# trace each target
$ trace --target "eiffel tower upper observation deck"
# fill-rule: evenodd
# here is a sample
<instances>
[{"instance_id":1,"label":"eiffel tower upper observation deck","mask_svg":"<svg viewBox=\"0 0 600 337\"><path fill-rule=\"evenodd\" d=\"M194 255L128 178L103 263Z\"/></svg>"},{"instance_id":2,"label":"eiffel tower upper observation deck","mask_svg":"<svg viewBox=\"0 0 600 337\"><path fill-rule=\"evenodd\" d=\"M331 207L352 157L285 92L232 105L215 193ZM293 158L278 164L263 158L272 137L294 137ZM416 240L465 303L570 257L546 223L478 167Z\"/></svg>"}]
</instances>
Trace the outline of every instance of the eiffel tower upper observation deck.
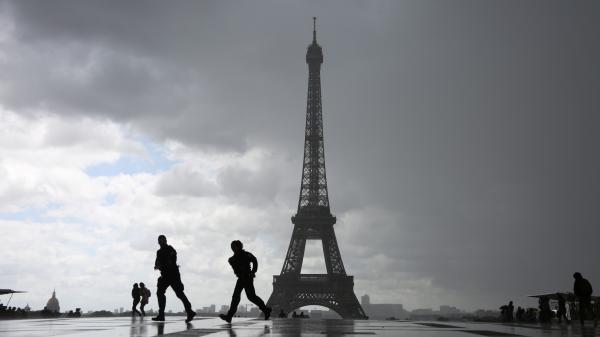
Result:
<instances>
[{"instance_id":1,"label":"eiffel tower upper observation deck","mask_svg":"<svg viewBox=\"0 0 600 337\"><path fill-rule=\"evenodd\" d=\"M308 47L306 57L309 73L305 133L303 166L297 214L292 217L294 228L282 270L280 275L274 276L273 291L267 305L273 307L273 314L276 315L282 311L286 314L300 307L308 305L321 305L334 310L344 318L362 319L367 318L353 291L353 277L346 274L333 227L337 219L331 214L330 209L325 166L320 70L323 59L323 51L316 38L316 18L313 18L313 41ZM306 240L321 240L323 248L327 274L301 274Z\"/></svg>"}]
</instances>

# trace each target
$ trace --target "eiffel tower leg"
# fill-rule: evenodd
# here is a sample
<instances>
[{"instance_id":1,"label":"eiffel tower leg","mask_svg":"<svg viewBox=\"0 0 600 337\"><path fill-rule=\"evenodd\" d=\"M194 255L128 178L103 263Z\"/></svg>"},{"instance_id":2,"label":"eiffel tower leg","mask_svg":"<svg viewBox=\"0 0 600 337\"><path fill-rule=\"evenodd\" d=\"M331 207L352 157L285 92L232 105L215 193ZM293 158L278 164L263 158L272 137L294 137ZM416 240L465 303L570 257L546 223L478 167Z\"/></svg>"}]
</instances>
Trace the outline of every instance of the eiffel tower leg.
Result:
<instances>
[{"instance_id":1,"label":"eiffel tower leg","mask_svg":"<svg viewBox=\"0 0 600 337\"><path fill-rule=\"evenodd\" d=\"M322 235L322 243L324 252L324 256L328 275L329 274L337 274L346 275L345 271L335 235L333 225L331 225L324 229Z\"/></svg>"},{"instance_id":2,"label":"eiffel tower leg","mask_svg":"<svg viewBox=\"0 0 600 337\"><path fill-rule=\"evenodd\" d=\"M361 306L352 289L349 291L344 291L338 294L339 303L341 308L343 308L344 313L342 316L343 318L360 319L364 319L368 318L365 313Z\"/></svg>"},{"instance_id":3,"label":"eiffel tower leg","mask_svg":"<svg viewBox=\"0 0 600 337\"><path fill-rule=\"evenodd\" d=\"M302 267L303 260L305 249L306 242L304 230L296 225L293 231L285 261L282 270L281 275L290 274L300 274Z\"/></svg>"},{"instance_id":4,"label":"eiffel tower leg","mask_svg":"<svg viewBox=\"0 0 600 337\"><path fill-rule=\"evenodd\" d=\"M274 284L274 288L273 292L269 298L266 305L267 307L271 307L273 316L279 315L280 311L283 311L287 316L291 310L289 305L293 299L294 295L278 286Z\"/></svg>"}]
</instances>

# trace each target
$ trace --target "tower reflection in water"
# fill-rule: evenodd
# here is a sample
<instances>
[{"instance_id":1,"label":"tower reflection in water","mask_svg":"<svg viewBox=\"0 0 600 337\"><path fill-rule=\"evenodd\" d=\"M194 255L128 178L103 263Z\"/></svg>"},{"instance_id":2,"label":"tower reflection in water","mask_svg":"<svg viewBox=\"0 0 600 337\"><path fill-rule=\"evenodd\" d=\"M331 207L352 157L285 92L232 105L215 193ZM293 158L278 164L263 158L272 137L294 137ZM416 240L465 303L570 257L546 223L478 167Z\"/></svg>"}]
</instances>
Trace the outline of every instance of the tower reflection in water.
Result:
<instances>
[{"instance_id":1,"label":"tower reflection in water","mask_svg":"<svg viewBox=\"0 0 600 337\"><path fill-rule=\"evenodd\" d=\"M355 325L353 320L339 320L333 319L329 320L297 319L274 319L269 333L276 335L295 337L299 337L303 335L317 334L321 336L328 337L348 335L351 335L355 333Z\"/></svg>"}]
</instances>

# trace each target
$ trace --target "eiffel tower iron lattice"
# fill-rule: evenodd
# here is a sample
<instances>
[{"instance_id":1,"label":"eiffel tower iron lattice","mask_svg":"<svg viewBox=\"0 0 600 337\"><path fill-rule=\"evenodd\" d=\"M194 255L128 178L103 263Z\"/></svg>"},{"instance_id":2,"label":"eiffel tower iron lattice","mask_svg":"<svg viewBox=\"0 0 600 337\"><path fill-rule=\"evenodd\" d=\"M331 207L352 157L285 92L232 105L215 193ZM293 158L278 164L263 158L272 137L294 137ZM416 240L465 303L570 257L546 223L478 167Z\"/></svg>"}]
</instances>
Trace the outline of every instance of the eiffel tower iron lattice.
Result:
<instances>
[{"instance_id":1,"label":"eiffel tower iron lattice","mask_svg":"<svg viewBox=\"0 0 600 337\"><path fill-rule=\"evenodd\" d=\"M306 60L309 70L303 168L297 214L292 217L294 228L285 260L280 275L274 275L273 290L267 305L272 307L274 315L282 311L287 314L293 310L308 305L318 305L326 307L336 312L345 319L363 319L367 318L353 290L354 283L353 277L346 274L333 227L336 221L330 210L325 165L321 95L320 67L323 62L322 48L316 42L316 18L313 18L313 40L307 49ZM301 274L306 240L322 240L326 268L327 274Z\"/></svg>"}]
</instances>

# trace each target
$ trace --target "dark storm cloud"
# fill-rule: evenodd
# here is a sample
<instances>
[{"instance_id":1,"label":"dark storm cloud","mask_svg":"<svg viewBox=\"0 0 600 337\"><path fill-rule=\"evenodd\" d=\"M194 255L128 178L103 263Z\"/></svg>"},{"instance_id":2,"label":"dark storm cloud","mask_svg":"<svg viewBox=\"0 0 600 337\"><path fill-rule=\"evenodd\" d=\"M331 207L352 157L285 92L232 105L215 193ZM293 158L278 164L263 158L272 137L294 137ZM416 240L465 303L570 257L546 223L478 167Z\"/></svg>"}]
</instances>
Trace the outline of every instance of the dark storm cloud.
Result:
<instances>
[{"instance_id":1,"label":"dark storm cloud","mask_svg":"<svg viewBox=\"0 0 600 337\"><path fill-rule=\"evenodd\" d=\"M294 35L282 29L284 19L269 15L253 5L230 4L226 5L204 4L197 2L182 3L178 6L165 6L159 2L151 3L133 2L123 7L67 1L49 5L11 3L7 8L13 16L15 35L23 43L45 52L49 49L59 49L57 60L40 60L39 69L23 69L20 83L12 84L4 100L8 103L51 106L60 111L83 111L105 115L120 120L138 119L157 134L199 144L239 148L247 145L247 138L275 124L282 126L290 113L289 102L292 92L304 91L302 77L296 76L296 90L288 90L293 71L283 59L297 58L296 69L300 75L304 69L302 56L306 42L306 29L286 29L295 33L298 43L293 48L288 41ZM84 83L70 76L57 79L53 72L47 75L45 86L60 92L31 92L25 89L38 82L39 70L44 71L49 62L56 62L79 46L89 53L69 61L74 68L91 66ZM296 97L295 111L302 111L303 98ZM295 26L305 28L306 20L296 18ZM85 61L95 55L106 56ZM269 17L269 26L262 24Z\"/></svg>"},{"instance_id":2,"label":"dark storm cloud","mask_svg":"<svg viewBox=\"0 0 600 337\"><path fill-rule=\"evenodd\" d=\"M306 89L305 49L311 38L311 16L318 15L318 39L324 49L323 90L326 152L331 203L338 217L373 208L387 216L365 218L365 224L339 244L358 281L374 277L365 273L368 258L381 253L393 260L392 268L432 279L435 285L462 294L465 307L490 306L487 300L502 301L506 298L541 291L567 290L572 272L579 269L598 285L600 273L594 260L598 253L600 182L598 175L600 60L600 5L595 2L482 2L478 1L432 2L322 2L294 3L268 2L141 2L21 1L3 5L14 25L12 50L6 52L10 59L0 64L2 86L0 98L3 104L22 111L42 106L56 113L97 115L130 123L159 139L175 139L193 146L242 151L255 146L267 147L298 163L297 172L248 173L238 168L227 168L220 177L225 187L244 197L264 192L268 201L277 193L268 179L283 176L299 181ZM345 231L344 222L336 230Z\"/></svg>"}]
</instances>

